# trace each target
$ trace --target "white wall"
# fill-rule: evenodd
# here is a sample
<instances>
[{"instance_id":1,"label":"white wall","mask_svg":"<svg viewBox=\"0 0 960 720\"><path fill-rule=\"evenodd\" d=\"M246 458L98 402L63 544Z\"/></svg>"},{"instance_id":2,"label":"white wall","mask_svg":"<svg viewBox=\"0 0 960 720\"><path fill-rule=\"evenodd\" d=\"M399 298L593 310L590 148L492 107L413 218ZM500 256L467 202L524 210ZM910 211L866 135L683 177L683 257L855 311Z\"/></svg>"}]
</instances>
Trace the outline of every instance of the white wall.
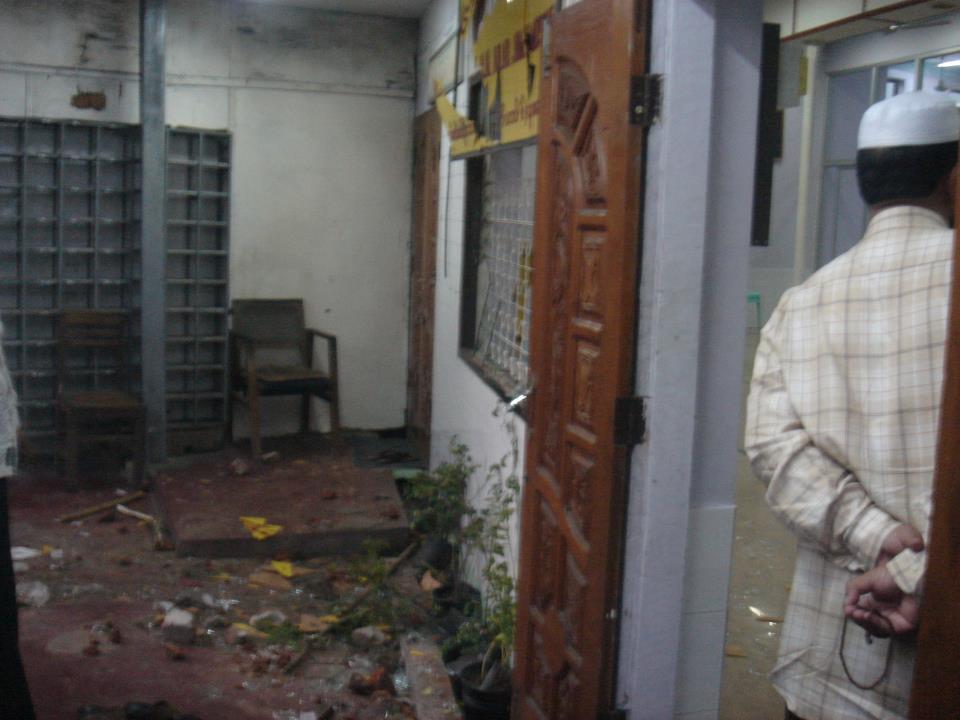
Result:
<instances>
[{"instance_id":1,"label":"white wall","mask_svg":"<svg viewBox=\"0 0 960 720\"><path fill-rule=\"evenodd\" d=\"M167 124L230 130L233 134L233 167L230 280L232 297L304 297L308 323L339 335L342 421L348 427L372 428L398 426L404 423L414 78L417 21L328 13L300 8L219 0L169 0L167 40ZM138 85L139 3L132 0L46 1L0 0L0 115L138 122ZM278 398L266 417L273 431L293 429L296 418L293 403ZM105 92L108 106L101 112L71 108L70 97L79 90Z\"/></svg>"},{"instance_id":2,"label":"white wall","mask_svg":"<svg viewBox=\"0 0 960 720\"><path fill-rule=\"evenodd\" d=\"M511 437L504 425L503 406L499 398L459 356L459 328L465 196L465 160L449 161L449 140L444 129L442 133L438 227L431 451L431 467L447 458L450 440L454 437L468 446L475 461L484 466L476 475L469 491L472 497L482 499L481 485L486 466L497 462L511 450ZM457 0L433 0L422 18L417 67L419 92L416 109L421 112L430 107L426 74L430 57L457 29ZM522 473L526 425L520 418L516 417L521 453L519 468ZM456 98L462 114L466 112L467 91L463 83ZM518 551L515 523L513 550ZM478 579L474 566L471 578L475 583Z\"/></svg>"}]
</instances>

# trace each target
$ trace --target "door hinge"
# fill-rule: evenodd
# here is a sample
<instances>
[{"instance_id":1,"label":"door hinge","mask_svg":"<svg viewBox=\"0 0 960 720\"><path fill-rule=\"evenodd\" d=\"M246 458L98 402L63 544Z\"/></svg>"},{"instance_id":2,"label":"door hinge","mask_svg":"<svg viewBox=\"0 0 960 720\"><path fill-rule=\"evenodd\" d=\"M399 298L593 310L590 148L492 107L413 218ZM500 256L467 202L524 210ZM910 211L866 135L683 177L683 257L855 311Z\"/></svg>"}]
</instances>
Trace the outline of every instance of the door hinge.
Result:
<instances>
[{"instance_id":1,"label":"door hinge","mask_svg":"<svg viewBox=\"0 0 960 720\"><path fill-rule=\"evenodd\" d=\"M615 444L621 446L633 446L643 442L646 430L645 405L645 399L640 397L623 397L615 400L614 437Z\"/></svg>"},{"instance_id":2,"label":"door hinge","mask_svg":"<svg viewBox=\"0 0 960 720\"><path fill-rule=\"evenodd\" d=\"M627 720L627 714L625 709L615 709L613 710L599 712L598 720Z\"/></svg>"},{"instance_id":3,"label":"door hinge","mask_svg":"<svg viewBox=\"0 0 960 720\"><path fill-rule=\"evenodd\" d=\"M629 118L631 124L647 128L651 126L659 116L661 107L663 82L663 76L658 74L646 74L631 77L631 84Z\"/></svg>"}]
</instances>

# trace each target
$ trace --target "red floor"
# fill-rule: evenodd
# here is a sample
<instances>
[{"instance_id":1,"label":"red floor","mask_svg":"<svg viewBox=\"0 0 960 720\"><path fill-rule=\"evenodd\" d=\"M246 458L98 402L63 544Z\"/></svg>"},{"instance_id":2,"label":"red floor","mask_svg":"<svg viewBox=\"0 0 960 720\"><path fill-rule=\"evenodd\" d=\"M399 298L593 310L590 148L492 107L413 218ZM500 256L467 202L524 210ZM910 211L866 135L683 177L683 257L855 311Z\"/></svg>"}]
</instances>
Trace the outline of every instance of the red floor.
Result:
<instances>
[{"instance_id":1,"label":"red floor","mask_svg":"<svg viewBox=\"0 0 960 720\"><path fill-rule=\"evenodd\" d=\"M321 615L331 612L335 602L358 588L342 560L314 559L299 563L314 572L292 580L292 588L281 592L247 583L247 577L265 564L263 559L195 559L153 550L151 533L134 518L96 516L69 525L56 522L57 516L116 497L120 479L87 480L82 490L67 493L55 478L38 475L10 480L10 507L13 544L55 552L29 560L18 570L18 583L43 582L52 596L43 607L21 609L21 651L40 720L74 719L78 706L164 700L204 720L299 719L299 712L333 704L337 720L412 717L404 701L381 694L363 698L344 687L352 673L368 671L379 664L396 665L395 646L363 651L338 638L290 676L258 666L257 651L226 643L224 630L213 631L209 647L187 646L185 661L168 658L159 628L151 627L157 601L172 601L185 590L239 602L226 614L231 622L247 622L250 616L267 608L279 608L295 623L302 613ZM222 461L208 459L200 466L179 470L165 482L197 518L217 516L216 527L236 528L238 513L258 513L293 529L310 516L327 517L339 505L341 517L355 513L377 525L398 520L381 514L397 504L396 494L351 505L352 471L341 477L331 474L336 455L323 450L317 456L288 447L278 463L243 479L233 476ZM98 655L86 655L92 625L109 621L119 632L120 643L101 642ZM335 488L337 499L317 500L317 488ZM154 512L150 500L130 504L139 511ZM284 513L294 507L299 514Z\"/></svg>"}]
</instances>

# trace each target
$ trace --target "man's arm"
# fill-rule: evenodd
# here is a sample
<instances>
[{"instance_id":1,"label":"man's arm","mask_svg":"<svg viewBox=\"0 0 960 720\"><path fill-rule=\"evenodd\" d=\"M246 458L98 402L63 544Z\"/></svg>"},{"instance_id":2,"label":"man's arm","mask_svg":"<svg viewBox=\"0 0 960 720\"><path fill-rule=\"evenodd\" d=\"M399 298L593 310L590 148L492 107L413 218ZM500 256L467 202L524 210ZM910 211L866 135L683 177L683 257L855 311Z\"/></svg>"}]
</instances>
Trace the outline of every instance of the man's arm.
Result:
<instances>
[{"instance_id":1,"label":"man's arm","mask_svg":"<svg viewBox=\"0 0 960 720\"><path fill-rule=\"evenodd\" d=\"M816 543L834 562L852 571L871 569L877 561L891 557L906 547L915 547L917 538L922 548L922 540L915 530L902 546L893 541L900 536L893 532L903 524L876 505L854 475L815 444L798 416L790 399L779 357L779 344L783 326L783 301L762 333L757 352L747 409L746 450L756 475L767 485L766 500L772 511L793 531L805 540Z\"/></svg>"}]
</instances>

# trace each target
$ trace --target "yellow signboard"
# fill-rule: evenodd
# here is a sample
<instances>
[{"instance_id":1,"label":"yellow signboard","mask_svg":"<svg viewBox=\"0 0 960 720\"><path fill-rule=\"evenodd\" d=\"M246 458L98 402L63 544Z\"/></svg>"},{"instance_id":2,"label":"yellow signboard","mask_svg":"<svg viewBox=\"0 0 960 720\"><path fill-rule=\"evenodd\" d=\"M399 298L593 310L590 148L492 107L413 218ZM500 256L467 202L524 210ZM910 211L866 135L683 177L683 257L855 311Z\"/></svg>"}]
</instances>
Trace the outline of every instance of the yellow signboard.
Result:
<instances>
[{"instance_id":1,"label":"yellow signboard","mask_svg":"<svg viewBox=\"0 0 960 720\"><path fill-rule=\"evenodd\" d=\"M543 30L544 22L554 7L554 0L494 0L491 8L482 18L476 16L491 1L462 0L461 17L461 40L476 31L473 47L475 65L482 75L482 84L476 121L463 117L443 95L437 98L437 108L450 136L452 157L467 155L493 146L526 140L537 136L538 128Z\"/></svg>"}]
</instances>

